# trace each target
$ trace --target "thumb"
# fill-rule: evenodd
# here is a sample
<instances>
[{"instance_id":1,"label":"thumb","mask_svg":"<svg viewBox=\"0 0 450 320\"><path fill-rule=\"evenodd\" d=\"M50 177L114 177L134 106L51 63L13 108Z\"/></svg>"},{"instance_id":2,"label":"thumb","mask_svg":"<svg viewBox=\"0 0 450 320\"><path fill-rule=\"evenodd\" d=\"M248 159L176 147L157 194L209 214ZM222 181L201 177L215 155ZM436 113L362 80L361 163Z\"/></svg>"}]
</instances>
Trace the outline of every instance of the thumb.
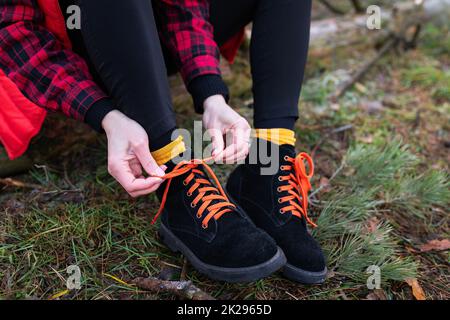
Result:
<instances>
[{"instance_id":1,"label":"thumb","mask_svg":"<svg viewBox=\"0 0 450 320\"><path fill-rule=\"evenodd\" d=\"M150 152L150 150L148 144L142 144L135 148L134 152L140 163L146 172L151 176L156 176L160 177L164 176L164 171L157 164Z\"/></svg>"},{"instance_id":2,"label":"thumb","mask_svg":"<svg viewBox=\"0 0 450 320\"><path fill-rule=\"evenodd\" d=\"M212 156L215 157L221 153L224 149L224 139L223 135L221 131L217 129L209 129L208 132L211 138L213 146Z\"/></svg>"}]
</instances>

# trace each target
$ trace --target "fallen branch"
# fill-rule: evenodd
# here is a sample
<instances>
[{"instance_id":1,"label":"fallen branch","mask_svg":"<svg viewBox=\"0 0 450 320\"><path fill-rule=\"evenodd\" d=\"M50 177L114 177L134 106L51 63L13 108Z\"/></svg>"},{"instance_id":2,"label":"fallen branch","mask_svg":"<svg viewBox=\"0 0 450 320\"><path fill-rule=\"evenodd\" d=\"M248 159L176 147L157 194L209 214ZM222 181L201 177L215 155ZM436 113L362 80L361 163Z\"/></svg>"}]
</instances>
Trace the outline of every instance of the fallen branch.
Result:
<instances>
[{"instance_id":1,"label":"fallen branch","mask_svg":"<svg viewBox=\"0 0 450 320\"><path fill-rule=\"evenodd\" d=\"M364 46L371 47L374 43L378 43L390 35L394 34L397 38L407 38L406 49L411 46L415 45L420 27L416 29L416 34L410 37L410 27L422 25L426 22L441 18L445 20L445 14L450 8L450 0L428 0L421 4L416 4L416 1L409 0L395 3L393 10L385 9L381 11L381 18L385 26L379 30L370 30L367 26L368 15L364 13L353 15L343 15L312 21L311 28L310 56L319 58L333 55L338 48L349 46ZM361 9L366 9L363 5Z\"/></svg>"},{"instance_id":2,"label":"fallen branch","mask_svg":"<svg viewBox=\"0 0 450 320\"><path fill-rule=\"evenodd\" d=\"M399 41L397 38L390 38L383 46L376 56L367 62L347 81L339 87L336 91L331 97L331 101L336 102L346 92L355 84L360 81L367 72L380 60L383 56L397 45Z\"/></svg>"},{"instance_id":3,"label":"fallen branch","mask_svg":"<svg viewBox=\"0 0 450 320\"><path fill-rule=\"evenodd\" d=\"M321 144L331 136L331 135L347 131L347 130L351 130L353 129L353 125L352 124L348 124L332 130L324 134L313 149L311 153L312 156L314 157Z\"/></svg>"},{"instance_id":4,"label":"fallen branch","mask_svg":"<svg viewBox=\"0 0 450 320\"><path fill-rule=\"evenodd\" d=\"M311 200L326 187L328 187L333 180L340 174L345 167L346 165L345 159L344 159L339 167L328 180L328 184L327 186L323 185L318 188L312 192L309 196L310 201Z\"/></svg>"},{"instance_id":5,"label":"fallen branch","mask_svg":"<svg viewBox=\"0 0 450 320\"><path fill-rule=\"evenodd\" d=\"M343 15L347 12L333 5L326 0L319 0L319 2L323 5L331 12L335 14L342 15Z\"/></svg>"},{"instance_id":6,"label":"fallen branch","mask_svg":"<svg viewBox=\"0 0 450 320\"><path fill-rule=\"evenodd\" d=\"M12 161L7 159L5 154L5 158L3 158L1 153L2 151L1 149L0 151L0 178L6 177L10 177L27 171L31 169L33 165L33 162L27 157L23 157Z\"/></svg>"},{"instance_id":7,"label":"fallen branch","mask_svg":"<svg viewBox=\"0 0 450 320\"><path fill-rule=\"evenodd\" d=\"M359 13L363 13L365 10L364 11L364 6L361 4L359 0L351 0L351 2L355 10L355 12Z\"/></svg>"},{"instance_id":8,"label":"fallen branch","mask_svg":"<svg viewBox=\"0 0 450 320\"><path fill-rule=\"evenodd\" d=\"M0 184L3 185L10 187L20 188L31 189L42 189L42 187L38 185L34 184L30 184L20 181L9 178L5 178L7 179L0 179Z\"/></svg>"},{"instance_id":9,"label":"fallen branch","mask_svg":"<svg viewBox=\"0 0 450 320\"><path fill-rule=\"evenodd\" d=\"M214 300L216 299L204 292L198 288L189 281L167 281L150 277L152 278L136 278L133 282L137 287L141 289L158 293L159 292L166 292L174 295L179 297L183 299L194 300Z\"/></svg>"}]
</instances>

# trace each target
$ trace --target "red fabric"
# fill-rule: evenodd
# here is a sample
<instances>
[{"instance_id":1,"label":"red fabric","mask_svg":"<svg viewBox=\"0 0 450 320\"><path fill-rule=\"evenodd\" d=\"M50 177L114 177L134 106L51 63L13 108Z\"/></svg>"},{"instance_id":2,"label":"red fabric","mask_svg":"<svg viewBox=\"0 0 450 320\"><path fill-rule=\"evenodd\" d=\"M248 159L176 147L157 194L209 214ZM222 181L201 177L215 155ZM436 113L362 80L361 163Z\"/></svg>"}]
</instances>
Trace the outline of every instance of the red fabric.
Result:
<instances>
[{"instance_id":1,"label":"red fabric","mask_svg":"<svg viewBox=\"0 0 450 320\"><path fill-rule=\"evenodd\" d=\"M0 6L0 140L7 150L9 157L15 158L24 153L30 141L39 131L46 113L41 107L54 111L61 111L68 116L82 121L88 109L97 101L106 97L105 93L94 83L84 60L71 51L71 44L66 30L64 18L57 0L4 0ZM186 82L205 74L220 74L219 62L220 52L232 62L245 34L241 32L219 49L213 38L213 29L209 21L209 0L162 0L155 2L159 8L157 12L162 22L162 37L176 57L181 73Z\"/></svg>"},{"instance_id":2,"label":"red fabric","mask_svg":"<svg viewBox=\"0 0 450 320\"><path fill-rule=\"evenodd\" d=\"M45 27L62 42L65 48L71 49L72 45L66 29L65 20L59 4L58 0L37 0L40 8L44 15Z\"/></svg>"},{"instance_id":3,"label":"red fabric","mask_svg":"<svg viewBox=\"0 0 450 320\"><path fill-rule=\"evenodd\" d=\"M88 109L97 101L107 96L92 79L85 61L80 57L70 50L70 42L65 27L65 22L57 0L3 0L0 6L0 70L2 70L2 87L3 93L0 97L0 109L2 109L2 128L0 139L6 148L10 157L16 157L24 152L32 137L38 133L43 120L42 115L46 113L40 108L45 108L52 111L61 111L69 117L82 121Z\"/></svg>"},{"instance_id":4,"label":"red fabric","mask_svg":"<svg viewBox=\"0 0 450 320\"><path fill-rule=\"evenodd\" d=\"M220 75L220 55L221 51L229 61L233 61L238 49L242 42L244 34L243 31L230 40L225 46L219 48L214 39L214 32L212 24L209 22L210 12L210 0L160 0L155 2L155 6L156 14L161 24L160 32L162 40L170 51L176 62L182 76L186 84L199 76L210 74L215 74Z\"/></svg>"},{"instance_id":5,"label":"red fabric","mask_svg":"<svg viewBox=\"0 0 450 320\"><path fill-rule=\"evenodd\" d=\"M64 20L57 0L42 0L42 8L38 7L38 2L34 0L5 0L0 7L0 67L26 97L38 106L54 111L60 111L69 117L82 121L86 113L95 102L107 96L93 80L85 60L64 45L69 45L70 41L66 34ZM53 29L51 33L48 29Z\"/></svg>"},{"instance_id":6,"label":"red fabric","mask_svg":"<svg viewBox=\"0 0 450 320\"><path fill-rule=\"evenodd\" d=\"M244 41L245 39L245 29L242 29L241 31L232 38L226 42L223 46L220 47L221 53L230 63L234 63L234 60L240 47Z\"/></svg>"},{"instance_id":7,"label":"red fabric","mask_svg":"<svg viewBox=\"0 0 450 320\"><path fill-rule=\"evenodd\" d=\"M38 134L46 116L46 111L42 108L38 107L26 99L14 83L0 70L0 100L1 104L0 109L0 141L5 148L9 158L12 160L21 156L27 149L31 139Z\"/></svg>"}]
</instances>

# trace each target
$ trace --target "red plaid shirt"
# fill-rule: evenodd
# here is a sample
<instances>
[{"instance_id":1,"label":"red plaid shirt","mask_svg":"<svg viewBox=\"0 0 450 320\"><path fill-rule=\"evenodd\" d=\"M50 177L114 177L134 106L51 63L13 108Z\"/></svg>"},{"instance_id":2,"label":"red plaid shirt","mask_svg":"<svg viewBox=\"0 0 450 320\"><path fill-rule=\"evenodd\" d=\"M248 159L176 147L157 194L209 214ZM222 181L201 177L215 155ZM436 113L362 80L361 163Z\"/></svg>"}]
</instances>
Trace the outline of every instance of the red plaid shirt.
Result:
<instances>
[{"instance_id":1,"label":"red plaid shirt","mask_svg":"<svg viewBox=\"0 0 450 320\"><path fill-rule=\"evenodd\" d=\"M0 0L0 68L17 86L29 100L38 105L53 111L61 111L68 116L82 120L90 106L95 102L107 96L93 81L85 61L70 50L66 49L60 41L44 27L44 16L36 0ZM157 13L162 22L162 36L175 58L184 80L188 83L198 76L208 74L220 74L219 63L220 51L213 38L213 29L209 21L209 0L162 0L157 2Z\"/></svg>"},{"instance_id":2,"label":"red plaid shirt","mask_svg":"<svg viewBox=\"0 0 450 320\"><path fill-rule=\"evenodd\" d=\"M208 74L220 74L219 63L220 55L220 51L214 39L213 28L209 20L210 0L161 0L155 2L158 16L163 26L160 31L162 40L170 50L176 61L181 74L186 83L188 83L198 76Z\"/></svg>"}]
</instances>

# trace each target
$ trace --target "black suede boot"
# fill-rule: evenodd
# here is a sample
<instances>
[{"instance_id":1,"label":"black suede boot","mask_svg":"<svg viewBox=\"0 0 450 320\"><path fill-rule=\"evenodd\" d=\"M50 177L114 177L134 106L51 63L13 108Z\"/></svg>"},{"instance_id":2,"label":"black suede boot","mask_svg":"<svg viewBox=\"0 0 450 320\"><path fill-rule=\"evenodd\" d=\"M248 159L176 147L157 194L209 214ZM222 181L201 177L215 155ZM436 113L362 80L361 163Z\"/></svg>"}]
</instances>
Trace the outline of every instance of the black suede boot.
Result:
<instances>
[{"instance_id":1,"label":"black suede boot","mask_svg":"<svg viewBox=\"0 0 450 320\"><path fill-rule=\"evenodd\" d=\"M241 209L230 201L208 166L191 162L178 165L168 164L169 179L159 188L158 195L161 200L161 224L159 232L163 242L175 252L181 252L197 270L213 279L229 282L251 282L268 276L284 266L286 259L282 251L268 234L257 228ZM209 177L214 177L214 183Z\"/></svg>"},{"instance_id":2,"label":"black suede boot","mask_svg":"<svg viewBox=\"0 0 450 320\"><path fill-rule=\"evenodd\" d=\"M271 174L263 174L261 168L269 169L267 165L261 165L261 154L256 155L256 149L261 141L256 139L246 164L240 166L231 174L227 186L227 190L231 197L239 204L258 227L266 231L277 243L284 252L287 258L287 263L284 269L285 276L293 280L306 284L315 284L324 282L327 272L324 257L320 247L307 230L307 222L313 223L306 214L307 202L302 200L306 198L310 185L304 162L311 159L305 154L296 155L294 147L289 145L278 146L264 142L273 148L270 158L279 160L279 164L270 160L272 165L277 165ZM251 157L255 159L255 164L249 164Z\"/></svg>"}]
</instances>

